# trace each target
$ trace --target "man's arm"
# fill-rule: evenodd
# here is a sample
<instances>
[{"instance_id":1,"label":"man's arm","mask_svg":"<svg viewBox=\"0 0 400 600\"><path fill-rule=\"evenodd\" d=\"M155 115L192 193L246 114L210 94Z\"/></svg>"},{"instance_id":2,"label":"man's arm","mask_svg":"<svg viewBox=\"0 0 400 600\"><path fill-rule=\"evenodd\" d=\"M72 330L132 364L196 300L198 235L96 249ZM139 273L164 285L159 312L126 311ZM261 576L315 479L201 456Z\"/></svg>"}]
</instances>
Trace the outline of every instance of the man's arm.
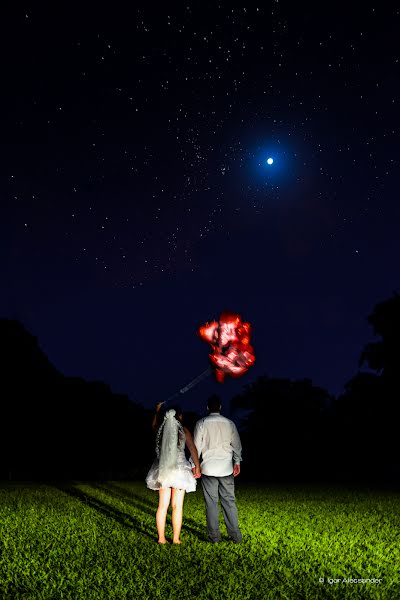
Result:
<instances>
[{"instance_id":1,"label":"man's arm","mask_svg":"<svg viewBox=\"0 0 400 600\"><path fill-rule=\"evenodd\" d=\"M233 473L234 477L240 473L240 463L242 459L242 447L240 437L236 427L232 421L232 437L231 444L233 451L233 460L234 464Z\"/></svg>"}]
</instances>

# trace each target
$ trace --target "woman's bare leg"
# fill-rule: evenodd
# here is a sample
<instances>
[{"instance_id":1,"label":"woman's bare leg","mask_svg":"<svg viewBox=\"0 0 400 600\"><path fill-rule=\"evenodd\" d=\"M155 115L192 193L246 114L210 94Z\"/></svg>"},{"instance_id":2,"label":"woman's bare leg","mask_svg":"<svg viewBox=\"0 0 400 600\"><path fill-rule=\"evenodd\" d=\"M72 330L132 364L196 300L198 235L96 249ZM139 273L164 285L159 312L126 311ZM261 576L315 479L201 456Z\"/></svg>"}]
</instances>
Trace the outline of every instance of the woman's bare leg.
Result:
<instances>
[{"instance_id":1,"label":"woman's bare leg","mask_svg":"<svg viewBox=\"0 0 400 600\"><path fill-rule=\"evenodd\" d=\"M165 536L165 529L166 517L168 509L170 503L171 493L171 488L160 488L159 491L159 503L156 515L156 521L158 533L158 543L167 543Z\"/></svg>"},{"instance_id":2,"label":"woman's bare leg","mask_svg":"<svg viewBox=\"0 0 400 600\"><path fill-rule=\"evenodd\" d=\"M173 537L173 543L177 544L181 544L180 538L180 534L182 522L183 505L185 490L180 489L172 488L172 497L171 501L172 509L172 515Z\"/></svg>"}]
</instances>

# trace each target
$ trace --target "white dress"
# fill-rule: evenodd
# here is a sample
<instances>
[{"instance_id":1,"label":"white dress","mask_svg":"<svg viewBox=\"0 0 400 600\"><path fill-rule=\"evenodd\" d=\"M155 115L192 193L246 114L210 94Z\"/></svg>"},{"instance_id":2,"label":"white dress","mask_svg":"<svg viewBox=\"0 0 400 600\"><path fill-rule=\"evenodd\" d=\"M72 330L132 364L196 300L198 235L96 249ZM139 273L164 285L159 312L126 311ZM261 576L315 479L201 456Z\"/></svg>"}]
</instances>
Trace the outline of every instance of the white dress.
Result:
<instances>
[{"instance_id":1,"label":"white dress","mask_svg":"<svg viewBox=\"0 0 400 600\"><path fill-rule=\"evenodd\" d=\"M171 469L167 477L162 484L158 481L159 471L159 458L155 459L146 477L146 483L148 488L156 491L162 488L172 488L183 489L187 492L192 492L196 490L197 481L193 475L191 466L185 455L185 433L179 433L178 454L176 467Z\"/></svg>"}]
</instances>

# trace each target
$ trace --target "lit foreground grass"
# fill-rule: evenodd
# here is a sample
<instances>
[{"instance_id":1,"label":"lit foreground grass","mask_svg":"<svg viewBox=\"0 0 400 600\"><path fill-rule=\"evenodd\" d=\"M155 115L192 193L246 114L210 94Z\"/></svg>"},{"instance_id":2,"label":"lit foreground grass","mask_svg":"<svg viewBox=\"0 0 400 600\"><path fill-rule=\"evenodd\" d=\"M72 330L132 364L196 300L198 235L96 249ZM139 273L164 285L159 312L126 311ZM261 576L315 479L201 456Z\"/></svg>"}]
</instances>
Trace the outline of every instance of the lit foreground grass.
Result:
<instances>
[{"instance_id":1,"label":"lit foreground grass","mask_svg":"<svg viewBox=\"0 0 400 600\"><path fill-rule=\"evenodd\" d=\"M237 501L244 540L241 545L232 544L225 536L220 544L211 545L205 539L205 513L201 489L186 495L181 545L158 545L155 528L156 493L148 490L142 482L77 483L48 485L3 483L0 487L0 599L63 599L79 600L104 599L208 599L212 600L348 598L357 599L377 598L387 600L400 598L399 570L400 560L400 540L399 493L390 492L309 486L255 486L237 481ZM344 582L343 579L381 579L380 583ZM167 537L171 537L172 531L169 518Z\"/></svg>"}]
</instances>

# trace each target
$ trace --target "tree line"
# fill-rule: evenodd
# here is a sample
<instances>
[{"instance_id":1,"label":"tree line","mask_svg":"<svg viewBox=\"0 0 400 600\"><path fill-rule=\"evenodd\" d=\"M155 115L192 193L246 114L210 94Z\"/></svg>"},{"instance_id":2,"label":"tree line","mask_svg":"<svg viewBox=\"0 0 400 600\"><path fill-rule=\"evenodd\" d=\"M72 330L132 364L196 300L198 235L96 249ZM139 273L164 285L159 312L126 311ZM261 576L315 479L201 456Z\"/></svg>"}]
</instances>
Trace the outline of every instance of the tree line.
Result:
<instances>
[{"instance_id":1,"label":"tree line","mask_svg":"<svg viewBox=\"0 0 400 600\"><path fill-rule=\"evenodd\" d=\"M360 353L359 370L345 385L343 394L335 398L324 389L314 386L309 378L299 381L262 377L248 386L244 392L232 399L232 409L247 409L248 414L243 420L243 444L246 451L249 474L252 479L279 480L305 480L346 482L361 481L372 483L388 482L400 484L400 462L398 436L400 393L400 296L395 294L392 298L377 304L367 319L379 341L368 343Z\"/></svg>"},{"instance_id":2,"label":"tree line","mask_svg":"<svg viewBox=\"0 0 400 600\"><path fill-rule=\"evenodd\" d=\"M308 379L294 381L264 376L257 379L231 400L231 412L239 418L243 450L243 479L264 481L333 481L400 482L400 462L397 439L398 435L400 384L400 296L396 295L376 305L368 320L378 341L367 343L360 353L360 369L346 385L343 394L335 398ZM2 432L0 438L0 479L93 479L143 478L153 458L154 438L151 433L152 411L130 400L127 395L113 393L108 385L102 382L87 382L81 378L64 376L53 366L40 348L38 341L18 320L0 319L0 342L3 356L0 368L0 392ZM186 424L191 430L200 415L186 413Z\"/></svg>"}]
</instances>

